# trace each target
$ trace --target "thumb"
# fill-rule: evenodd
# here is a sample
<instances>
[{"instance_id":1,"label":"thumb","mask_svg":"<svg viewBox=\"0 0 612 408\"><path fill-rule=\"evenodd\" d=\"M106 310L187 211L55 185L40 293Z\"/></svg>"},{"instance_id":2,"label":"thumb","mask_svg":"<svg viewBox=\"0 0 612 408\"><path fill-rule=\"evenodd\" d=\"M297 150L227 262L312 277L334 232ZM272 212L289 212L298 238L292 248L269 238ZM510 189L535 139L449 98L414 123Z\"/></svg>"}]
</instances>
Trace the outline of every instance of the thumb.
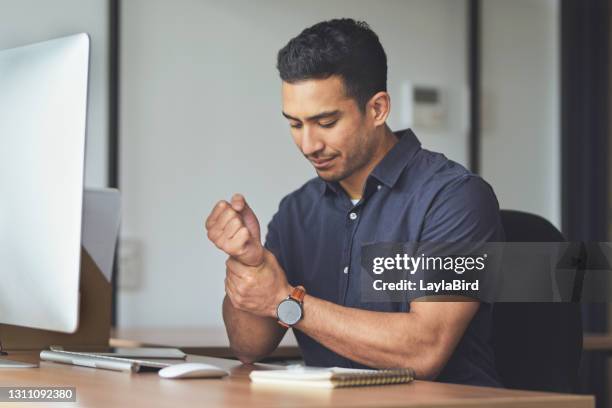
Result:
<instances>
[{"instance_id":1,"label":"thumb","mask_svg":"<svg viewBox=\"0 0 612 408\"><path fill-rule=\"evenodd\" d=\"M252 237L256 238L257 243L261 245L260 236L260 228L258 220L255 214L246 201L243 195L238 193L233 195L231 201L231 205L233 209L241 214L243 221L249 232Z\"/></svg>"},{"instance_id":2,"label":"thumb","mask_svg":"<svg viewBox=\"0 0 612 408\"><path fill-rule=\"evenodd\" d=\"M230 201L232 207L235 211L240 212L247 206L246 201L246 200L242 194L237 193L232 196L232 197Z\"/></svg>"}]
</instances>

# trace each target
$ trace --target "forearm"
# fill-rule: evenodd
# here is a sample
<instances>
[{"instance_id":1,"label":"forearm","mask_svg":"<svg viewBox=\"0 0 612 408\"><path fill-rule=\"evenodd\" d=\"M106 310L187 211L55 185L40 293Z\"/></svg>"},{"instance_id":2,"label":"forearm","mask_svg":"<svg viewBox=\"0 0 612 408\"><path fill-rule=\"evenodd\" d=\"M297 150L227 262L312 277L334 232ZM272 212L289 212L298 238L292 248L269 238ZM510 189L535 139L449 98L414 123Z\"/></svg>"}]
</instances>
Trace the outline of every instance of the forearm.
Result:
<instances>
[{"instance_id":1,"label":"forearm","mask_svg":"<svg viewBox=\"0 0 612 408\"><path fill-rule=\"evenodd\" d=\"M328 348L349 359L376 368L389 368L410 367L416 370L418 378L435 378L443 366L439 363L447 360L456 345L456 341L446 338L442 331L430 324L417 313L394 313L376 312L345 307L307 295L304 300L304 317L295 327Z\"/></svg>"},{"instance_id":2,"label":"forearm","mask_svg":"<svg viewBox=\"0 0 612 408\"><path fill-rule=\"evenodd\" d=\"M257 361L271 353L278 345L286 331L273 319L268 317L261 317L235 308L226 295L223 302L223 318L230 343L230 347L233 352L240 361L246 364Z\"/></svg>"}]
</instances>

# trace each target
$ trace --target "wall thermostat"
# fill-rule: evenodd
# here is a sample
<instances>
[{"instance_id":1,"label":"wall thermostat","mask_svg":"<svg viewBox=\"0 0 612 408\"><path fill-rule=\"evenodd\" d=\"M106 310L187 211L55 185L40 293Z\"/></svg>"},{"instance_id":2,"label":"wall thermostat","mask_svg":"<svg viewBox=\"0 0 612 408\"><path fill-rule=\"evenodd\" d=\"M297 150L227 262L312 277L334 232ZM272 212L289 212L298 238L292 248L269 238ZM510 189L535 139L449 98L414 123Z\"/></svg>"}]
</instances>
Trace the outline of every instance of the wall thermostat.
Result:
<instances>
[{"instance_id":1,"label":"wall thermostat","mask_svg":"<svg viewBox=\"0 0 612 408\"><path fill-rule=\"evenodd\" d=\"M439 88L422 86L415 86L413 89L413 123L415 128L431 130L436 130L445 127L446 123L446 112L443 95Z\"/></svg>"},{"instance_id":2,"label":"wall thermostat","mask_svg":"<svg viewBox=\"0 0 612 408\"><path fill-rule=\"evenodd\" d=\"M404 81L401 86L400 127L412 127L417 130L432 131L440 131L447 128L447 99L445 94L439 86L419 85L415 84L410 81Z\"/></svg>"}]
</instances>

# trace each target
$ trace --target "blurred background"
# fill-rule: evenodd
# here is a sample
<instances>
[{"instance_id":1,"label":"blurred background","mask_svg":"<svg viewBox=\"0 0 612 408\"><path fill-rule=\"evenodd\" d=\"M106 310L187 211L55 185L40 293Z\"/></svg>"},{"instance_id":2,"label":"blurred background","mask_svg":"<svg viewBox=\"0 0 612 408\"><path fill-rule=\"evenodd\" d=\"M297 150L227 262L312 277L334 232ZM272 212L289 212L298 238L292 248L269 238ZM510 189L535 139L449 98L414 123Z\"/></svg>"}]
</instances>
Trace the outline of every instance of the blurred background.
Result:
<instances>
[{"instance_id":1,"label":"blurred background","mask_svg":"<svg viewBox=\"0 0 612 408\"><path fill-rule=\"evenodd\" d=\"M86 178L87 187L119 187L123 202L121 235L115 276L114 325L120 328L198 328L218 331L223 325L220 307L223 295L224 256L207 241L202 224L215 202L241 191L258 215L264 231L281 198L316 174L292 142L286 120L281 115L280 82L275 66L277 50L308 25L336 17L350 17L368 22L379 36L388 56L392 112L389 124L395 130L412 127L425 148L439 151L483 176L494 187L502 208L532 212L549 220L571 240L609 241L612 234L612 181L610 121L610 5L608 0L387 0L285 1L135 0L0 0L0 49L84 31L90 33L92 44ZM599 406L608 406L608 358L612 343L585 343L581 392L596 393ZM585 332L608 334L609 304L584 304Z\"/></svg>"}]
</instances>

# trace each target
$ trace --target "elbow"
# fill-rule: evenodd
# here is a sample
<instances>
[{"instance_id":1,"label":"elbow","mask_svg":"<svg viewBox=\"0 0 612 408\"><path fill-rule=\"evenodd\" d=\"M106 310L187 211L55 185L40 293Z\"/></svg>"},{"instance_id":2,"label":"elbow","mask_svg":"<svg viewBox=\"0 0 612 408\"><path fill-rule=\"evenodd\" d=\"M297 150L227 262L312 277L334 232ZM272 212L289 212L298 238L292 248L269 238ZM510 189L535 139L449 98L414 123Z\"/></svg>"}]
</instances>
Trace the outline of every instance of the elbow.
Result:
<instances>
[{"instance_id":1,"label":"elbow","mask_svg":"<svg viewBox=\"0 0 612 408\"><path fill-rule=\"evenodd\" d=\"M241 352L232 349L232 353L242 364L249 365L255 363L261 359L262 357L257 355Z\"/></svg>"},{"instance_id":2,"label":"elbow","mask_svg":"<svg viewBox=\"0 0 612 408\"><path fill-rule=\"evenodd\" d=\"M231 352L235 358L239 360L242 364L249 365L257 362L261 360L266 357L269 353L256 350L252 350L238 347L236 347L230 343L230 348Z\"/></svg>"},{"instance_id":3,"label":"elbow","mask_svg":"<svg viewBox=\"0 0 612 408\"><path fill-rule=\"evenodd\" d=\"M446 362L439 356L427 354L429 355L423 355L416 358L414 356L402 358L400 361L400 368L409 368L414 370L415 378L420 380L435 381L444 368Z\"/></svg>"},{"instance_id":4,"label":"elbow","mask_svg":"<svg viewBox=\"0 0 612 408\"><path fill-rule=\"evenodd\" d=\"M414 349L418 351L417 355L413 352L400 359L401 368L410 368L414 370L417 379L431 381L435 381L446 365L449 356L445 348L440 339L432 336L432 338L424 339L419 346Z\"/></svg>"},{"instance_id":5,"label":"elbow","mask_svg":"<svg viewBox=\"0 0 612 408\"><path fill-rule=\"evenodd\" d=\"M426 358L418 369L416 375L418 379L426 380L431 381L435 381L439 375L442 371L445 365L445 361L438 357L433 356L433 358Z\"/></svg>"},{"instance_id":6,"label":"elbow","mask_svg":"<svg viewBox=\"0 0 612 408\"><path fill-rule=\"evenodd\" d=\"M240 355L236 355L236 356L241 363L245 365L248 365L253 364L258 361L258 359L252 356Z\"/></svg>"}]
</instances>

